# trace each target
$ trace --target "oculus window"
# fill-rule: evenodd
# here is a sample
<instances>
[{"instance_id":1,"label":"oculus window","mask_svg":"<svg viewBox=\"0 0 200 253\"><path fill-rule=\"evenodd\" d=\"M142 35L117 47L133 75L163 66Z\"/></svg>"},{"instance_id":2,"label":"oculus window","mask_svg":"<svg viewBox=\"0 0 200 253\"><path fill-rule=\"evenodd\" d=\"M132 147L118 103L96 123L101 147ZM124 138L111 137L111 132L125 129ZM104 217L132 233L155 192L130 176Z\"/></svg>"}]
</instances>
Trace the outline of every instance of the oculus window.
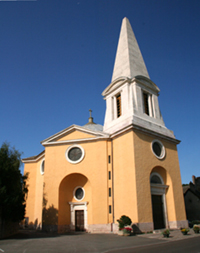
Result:
<instances>
[{"instance_id":1,"label":"oculus window","mask_svg":"<svg viewBox=\"0 0 200 253\"><path fill-rule=\"evenodd\" d=\"M83 199L85 195L85 193L83 188L79 186L80 187L76 187L74 190L74 197L77 201L81 201Z\"/></svg>"},{"instance_id":2,"label":"oculus window","mask_svg":"<svg viewBox=\"0 0 200 253\"><path fill-rule=\"evenodd\" d=\"M66 154L66 158L70 163L75 164L81 162L84 157L85 153L83 148L81 146L77 145L72 145L74 146L70 146L67 150L65 156Z\"/></svg>"},{"instance_id":3,"label":"oculus window","mask_svg":"<svg viewBox=\"0 0 200 253\"><path fill-rule=\"evenodd\" d=\"M165 156L165 149L163 144L158 140L154 140L152 143L152 146L151 144L153 154L159 159L163 159Z\"/></svg>"}]
</instances>

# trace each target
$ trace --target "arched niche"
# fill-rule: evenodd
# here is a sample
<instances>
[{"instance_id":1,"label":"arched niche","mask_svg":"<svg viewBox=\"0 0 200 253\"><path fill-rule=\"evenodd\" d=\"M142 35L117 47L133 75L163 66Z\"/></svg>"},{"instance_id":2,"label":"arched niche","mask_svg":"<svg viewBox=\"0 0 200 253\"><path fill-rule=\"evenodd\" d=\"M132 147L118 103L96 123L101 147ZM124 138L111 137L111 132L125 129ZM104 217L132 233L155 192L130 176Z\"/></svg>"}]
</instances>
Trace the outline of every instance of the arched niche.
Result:
<instances>
[{"instance_id":1,"label":"arched niche","mask_svg":"<svg viewBox=\"0 0 200 253\"><path fill-rule=\"evenodd\" d=\"M166 171L162 168L156 168L154 169L153 169L150 175L151 196L152 202L152 213L153 219L154 229L161 229L163 228L168 227L167 209L166 198L166 192L169 186L165 184L166 180Z\"/></svg>"},{"instance_id":2,"label":"arched niche","mask_svg":"<svg viewBox=\"0 0 200 253\"><path fill-rule=\"evenodd\" d=\"M87 177L82 174L78 173L73 173L66 176L61 182L59 188L59 213L58 220L61 232L72 230L78 230L78 226L80 230L87 230L88 218L88 204L91 203L91 194L92 194L90 182ZM81 215L82 219L82 225L77 225L76 215ZM79 194L77 196L77 189Z\"/></svg>"}]
</instances>

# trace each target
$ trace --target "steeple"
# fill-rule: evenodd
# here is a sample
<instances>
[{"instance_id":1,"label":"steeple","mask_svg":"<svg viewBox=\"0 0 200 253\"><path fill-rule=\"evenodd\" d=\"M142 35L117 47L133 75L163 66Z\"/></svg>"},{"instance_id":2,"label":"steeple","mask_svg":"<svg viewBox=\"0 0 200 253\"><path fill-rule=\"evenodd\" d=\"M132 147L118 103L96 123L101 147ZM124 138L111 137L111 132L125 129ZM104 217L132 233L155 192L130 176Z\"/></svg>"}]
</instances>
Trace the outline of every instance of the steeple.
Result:
<instances>
[{"instance_id":1,"label":"steeple","mask_svg":"<svg viewBox=\"0 0 200 253\"><path fill-rule=\"evenodd\" d=\"M155 132L171 138L175 138L173 133L165 126L160 110L158 101L159 89L150 79L139 47L130 24L127 18L123 18L118 45L114 68L113 72L112 81L108 87L101 93L106 101L106 110L103 131L110 134L114 134L120 131L123 131L129 127L136 127L143 130Z\"/></svg>"},{"instance_id":2,"label":"steeple","mask_svg":"<svg viewBox=\"0 0 200 253\"><path fill-rule=\"evenodd\" d=\"M125 17L122 22L120 35L119 38L117 51L115 61L113 73L112 78L112 82L116 79L123 76L124 77L132 78L136 76L141 75L146 77L149 78L149 75L147 70L140 50L136 39L131 26L128 19Z\"/></svg>"}]
</instances>

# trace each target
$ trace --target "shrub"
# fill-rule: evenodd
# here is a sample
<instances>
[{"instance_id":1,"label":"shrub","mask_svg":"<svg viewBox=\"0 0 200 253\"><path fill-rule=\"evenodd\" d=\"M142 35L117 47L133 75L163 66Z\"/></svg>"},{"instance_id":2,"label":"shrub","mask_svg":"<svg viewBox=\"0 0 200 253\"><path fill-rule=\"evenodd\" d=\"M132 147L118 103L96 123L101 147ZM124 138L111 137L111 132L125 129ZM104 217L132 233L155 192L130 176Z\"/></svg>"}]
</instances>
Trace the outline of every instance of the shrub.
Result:
<instances>
[{"instance_id":1,"label":"shrub","mask_svg":"<svg viewBox=\"0 0 200 253\"><path fill-rule=\"evenodd\" d=\"M117 220L117 221L119 224L119 230L122 230L125 226L129 225L127 226L131 225L132 221L131 220L128 216L122 215L120 219Z\"/></svg>"}]
</instances>

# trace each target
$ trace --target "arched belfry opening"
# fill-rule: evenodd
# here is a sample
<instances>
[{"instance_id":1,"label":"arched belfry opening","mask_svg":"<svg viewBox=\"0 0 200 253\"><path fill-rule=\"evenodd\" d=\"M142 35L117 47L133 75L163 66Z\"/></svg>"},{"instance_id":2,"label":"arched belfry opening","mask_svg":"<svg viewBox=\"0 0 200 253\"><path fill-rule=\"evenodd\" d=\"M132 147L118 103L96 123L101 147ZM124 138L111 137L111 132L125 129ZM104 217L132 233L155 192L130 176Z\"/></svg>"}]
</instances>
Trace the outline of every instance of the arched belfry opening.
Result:
<instances>
[{"instance_id":1,"label":"arched belfry opening","mask_svg":"<svg viewBox=\"0 0 200 253\"><path fill-rule=\"evenodd\" d=\"M167 227L168 227L167 209L166 198L166 194L168 187L166 184L166 173L164 169L162 169L159 174L159 169L158 172L152 171L152 172L150 176L151 194L152 206L152 212L154 229L161 229Z\"/></svg>"},{"instance_id":2,"label":"arched belfry opening","mask_svg":"<svg viewBox=\"0 0 200 253\"><path fill-rule=\"evenodd\" d=\"M61 181L59 189L59 205L58 220L59 228L58 228L60 232L71 231L86 231L88 227L88 205L91 204L91 186L89 181L87 177L79 173L73 173L68 175Z\"/></svg>"}]
</instances>

